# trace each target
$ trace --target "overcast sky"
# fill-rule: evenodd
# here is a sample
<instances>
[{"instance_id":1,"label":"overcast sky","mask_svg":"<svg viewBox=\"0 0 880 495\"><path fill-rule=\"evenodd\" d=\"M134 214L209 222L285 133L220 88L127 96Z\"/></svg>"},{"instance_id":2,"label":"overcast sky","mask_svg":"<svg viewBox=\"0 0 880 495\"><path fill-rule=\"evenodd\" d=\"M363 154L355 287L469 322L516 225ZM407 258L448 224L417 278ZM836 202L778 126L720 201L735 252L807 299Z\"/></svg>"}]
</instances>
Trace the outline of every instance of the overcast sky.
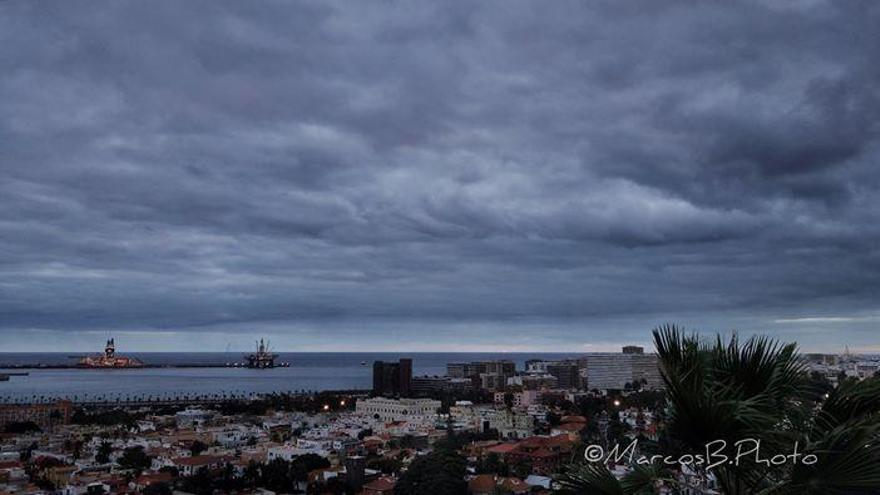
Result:
<instances>
[{"instance_id":1,"label":"overcast sky","mask_svg":"<svg viewBox=\"0 0 880 495\"><path fill-rule=\"evenodd\" d=\"M759 332L799 342L805 350L880 349L880 5L876 2L389 2L5 1L0 8L0 350L88 350L114 335L121 350L217 350L246 348L257 337L269 336L281 350L606 350L628 343L649 343L651 327L671 321L697 330Z\"/></svg>"}]
</instances>

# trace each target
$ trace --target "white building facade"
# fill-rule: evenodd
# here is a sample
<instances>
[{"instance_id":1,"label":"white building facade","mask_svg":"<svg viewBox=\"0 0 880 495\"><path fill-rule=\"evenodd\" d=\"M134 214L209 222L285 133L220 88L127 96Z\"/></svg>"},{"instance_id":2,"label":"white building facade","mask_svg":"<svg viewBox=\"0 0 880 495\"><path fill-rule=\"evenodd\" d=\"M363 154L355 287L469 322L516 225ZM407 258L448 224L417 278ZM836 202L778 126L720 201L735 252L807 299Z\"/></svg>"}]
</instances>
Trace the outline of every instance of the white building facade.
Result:
<instances>
[{"instance_id":1,"label":"white building facade","mask_svg":"<svg viewBox=\"0 0 880 495\"><path fill-rule=\"evenodd\" d=\"M357 414L377 418L383 421L403 421L426 420L435 418L441 406L440 401L429 399L413 399L409 398L395 399L376 397L367 399L358 399L355 408Z\"/></svg>"}]
</instances>

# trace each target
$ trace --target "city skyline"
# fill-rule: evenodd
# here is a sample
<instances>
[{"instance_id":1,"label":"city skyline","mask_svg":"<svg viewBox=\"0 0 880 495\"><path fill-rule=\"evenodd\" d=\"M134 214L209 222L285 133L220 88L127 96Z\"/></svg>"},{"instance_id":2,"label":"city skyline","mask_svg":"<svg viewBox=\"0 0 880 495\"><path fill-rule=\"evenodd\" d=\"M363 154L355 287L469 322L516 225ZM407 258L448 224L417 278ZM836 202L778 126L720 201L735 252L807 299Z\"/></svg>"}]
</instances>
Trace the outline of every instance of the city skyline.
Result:
<instances>
[{"instance_id":1,"label":"city skyline","mask_svg":"<svg viewBox=\"0 0 880 495\"><path fill-rule=\"evenodd\" d=\"M533 343L479 344L464 342L437 345L438 339L422 343L420 339L401 344L378 343L372 346L360 344L345 344L334 341L318 340L318 345L305 345L296 337L280 333L269 339L273 342L273 350L282 353L316 353L371 354L382 353L401 356L433 353L499 355L553 354L575 356L593 353L620 353L623 346L636 345L649 350L653 349L653 341L649 340L585 342L575 346L556 347ZM247 340L253 337L245 332L222 333L200 332L196 334L190 333L158 330L154 331L124 331L120 332L98 331L84 331L62 345L50 342L46 345L32 343L24 346L6 345L0 353L83 353L97 354L100 349L93 340L102 336L119 335L125 338L127 353L190 353L194 352L217 353L244 353L253 351L254 342ZM854 346L844 342L836 346L803 346L793 338L788 341L777 335L768 334L773 338L797 343L800 352L842 355L847 353L869 355L880 355L880 345ZM164 338L178 336L190 341L196 349L181 350L178 339L167 339L176 343L170 344ZM730 330L719 334L726 337L735 333L747 337L753 334L737 330ZM687 330L706 335L711 333L695 327ZM283 345L279 347L274 345L276 339L281 341ZM504 328L500 327L496 331L503 332ZM399 331L391 330L392 336Z\"/></svg>"},{"instance_id":2,"label":"city skyline","mask_svg":"<svg viewBox=\"0 0 880 495\"><path fill-rule=\"evenodd\" d=\"M671 3L457 3L377 9L361 3L121 2L1 2L0 7L0 329L2 351L89 352L113 335L126 351L250 349L253 341L265 336L280 351L431 351L588 352L636 344L651 349L650 329L671 322L705 334L735 330L798 343L804 352L880 352L880 167L880 84L878 6L855 2L774 3L756 1L684 7Z\"/></svg>"}]
</instances>

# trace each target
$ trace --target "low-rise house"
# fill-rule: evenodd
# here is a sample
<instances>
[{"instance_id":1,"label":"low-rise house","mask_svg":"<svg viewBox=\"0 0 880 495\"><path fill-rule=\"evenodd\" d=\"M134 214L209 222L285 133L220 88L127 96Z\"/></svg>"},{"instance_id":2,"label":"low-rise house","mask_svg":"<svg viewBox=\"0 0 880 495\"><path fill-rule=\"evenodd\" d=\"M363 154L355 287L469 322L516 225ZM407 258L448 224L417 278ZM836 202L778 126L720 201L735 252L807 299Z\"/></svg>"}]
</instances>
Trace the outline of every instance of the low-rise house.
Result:
<instances>
[{"instance_id":1,"label":"low-rise house","mask_svg":"<svg viewBox=\"0 0 880 495\"><path fill-rule=\"evenodd\" d=\"M153 421L143 420L137 420L136 423L138 431L144 433L149 432L156 431L156 425Z\"/></svg>"},{"instance_id":2,"label":"low-rise house","mask_svg":"<svg viewBox=\"0 0 880 495\"><path fill-rule=\"evenodd\" d=\"M495 495L497 484L497 476L493 474L480 474L468 481L468 492L472 495Z\"/></svg>"},{"instance_id":3,"label":"low-rise house","mask_svg":"<svg viewBox=\"0 0 880 495\"><path fill-rule=\"evenodd\" d=\"M28 477L22 462L17 460L13 461L4 461L0 462L0 478L5 478L6 482L24 480Z\"/></svg>"},{"instance_id":4,"label":"low-rise house","mask_svg":"<svg viewBox=\"0 0 880 495\"><path fill-rule=\"evenodd\" d=\"M65 465L63 466L55 466L44 469L42 475L55 486L65 486L69 484L75 472L77 472L79 468L76 466Z\"/></svg>"},{"instance_id":5,"label":"low-rise house","mask_svg":"<svg viewBox=\"0 0 880 495\"><path fill-rule=\"evenodd\" d=\"M363 485L360 495L393 495L396 482L394 478L386 476L382 476Z\"/></svg>"},{"instance_id":6,"label":"low-rise house","mask_svg":"<svg viewBox=\"0 0 880 495\"><path fill-rule=\"evenodd\" d=\"M144 473L137 477L132 483L134 489L140 492L153 485L164 484L171 484L175 479L172 473L165 471L162 472Z\"/></svg>"},{"instance_id":7,"label":"low-rise house","mask_svg":"<svg viewBox=\"0 0 880 495\"><path fill-rule=\"evenodd\" d=\"M546 490L550 490L553 482L552 478L545 476L535 475L530 475L524 480L526 484L533 488L538 488Z\"/></svg>"},{"instance_id":8,"label":"low-rise house","mask_svg":"<svg viewBox=\"0 0 880 495\"><path fill-rule=\"evenodd\" d=\"M223 456L205 455L195 455L197 456L183 457L172 459L172 464L182 476L190 476L196 473L201 469L207 469L211 471L222 468L229 459Z\"/></svg>"},{"instance_id":9,"label":"low-rise house","mask_svg":"<svg viewBox=\"0 0 880 495\"><path fill-rule=\"evenodd\" d=\"M549 475L556 472L562 461L569 458L574 444L566 435L557 435L559 436L545 437L537 436L528 438L517 443L505 456L505 460L512 465L520 465L529 466L533 474Z\"/></svg>"},{"instance_id":10,"label":"low-rise house","mask_svg":"<svg viewBox=\"0 0 880 495\"><path fill-rule=\"evenodd\" d=\"M213 411L211 411L195 408L188 408L183 411L177 412L175 415L175 420L178 427L183 428L199 427L205 425L214 415Z\"/></svg>"},{"instance_id":11,"label":"low-rise house","mask_svg":"<svg viewBox=\"0 0 880 495\"><path fill-rule=\"evenodd\" d=\"M227 428L220 430L211 432L213 441L227 448L232 448L242 446L247 442L251 435L249 430L242 428Z\"/></svg>"}]
</instances>

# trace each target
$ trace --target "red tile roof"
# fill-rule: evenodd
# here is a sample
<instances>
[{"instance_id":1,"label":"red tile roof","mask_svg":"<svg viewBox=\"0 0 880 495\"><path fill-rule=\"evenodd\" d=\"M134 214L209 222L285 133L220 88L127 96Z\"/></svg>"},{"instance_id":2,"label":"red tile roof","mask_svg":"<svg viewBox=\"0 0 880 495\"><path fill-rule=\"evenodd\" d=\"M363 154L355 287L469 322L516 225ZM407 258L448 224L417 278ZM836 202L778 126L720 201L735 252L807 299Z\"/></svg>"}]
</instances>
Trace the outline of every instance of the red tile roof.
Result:
<instances>
[{"instance_id":1,"label":"red tile roof","mask_svg":"<svg viewBox=\"0 0 880 495\"><path fill-rule=\"evenodd\" d=\"M524 439L517 444L518 447L523 448L533 448L542 447L547 444L548 438L544 437L533 436L528 438Z\"/></svg>"},{"instance_id":2,"label":"red tile roof","mask_svg":"<svg viewBox=\"0 0 880 495\"><path fill-rule=\"evenodd\" d=\"M470 480L468 484L469 491L473 493L484 494L490 494L495 492L496 484L496 479L494 475L488 474L481 474Z\"/></svg>"},{"instance_id":3,"label":"red tile roof","mask_svg":"<svg viewBox=\"0 0 880 495\"><path fill-rule=\"evenodd\" d=\"M490 453L502 454L502 455L510 452L517 448L517 444L509 443L505 443L489 447L486 451Z\"/></svg>"},{"instance_id":4,"label":"red tile roof","mask_svg":"<svg viewBox=\"0 0 880 495\"><path fill-rule=\"evenodd\" d=\"M137 478L136 483L138 485L148 486L152 484L159 483L163 483L170 482L174 478L172 474L168 472L159 472L153 473L143 474Z\"/></svg>"},{"instance_id":5,"label":"red tile roof","mask_svg":"<svg viewBox=\"0 0 880 495\"><path fill-rule=\"evenodd\" d=\"M397 482L393 478L387 477L381 477L377 479L368 483L363 486L363 490L368 491L374 491L383 492L393 490Z\"/></svg>"},{"instance_id":6,"label":"red tile roof","mask_svg":"<svg viewBox=\"0 0 880 495\"><path fill-rule=\"evenodd\" d=\"M587 423L587 419L583 416L577 416L571 415L573 416L564 416L560 419L562 424L575 422L578 423Z\"/></svg>"}]
</instances>

